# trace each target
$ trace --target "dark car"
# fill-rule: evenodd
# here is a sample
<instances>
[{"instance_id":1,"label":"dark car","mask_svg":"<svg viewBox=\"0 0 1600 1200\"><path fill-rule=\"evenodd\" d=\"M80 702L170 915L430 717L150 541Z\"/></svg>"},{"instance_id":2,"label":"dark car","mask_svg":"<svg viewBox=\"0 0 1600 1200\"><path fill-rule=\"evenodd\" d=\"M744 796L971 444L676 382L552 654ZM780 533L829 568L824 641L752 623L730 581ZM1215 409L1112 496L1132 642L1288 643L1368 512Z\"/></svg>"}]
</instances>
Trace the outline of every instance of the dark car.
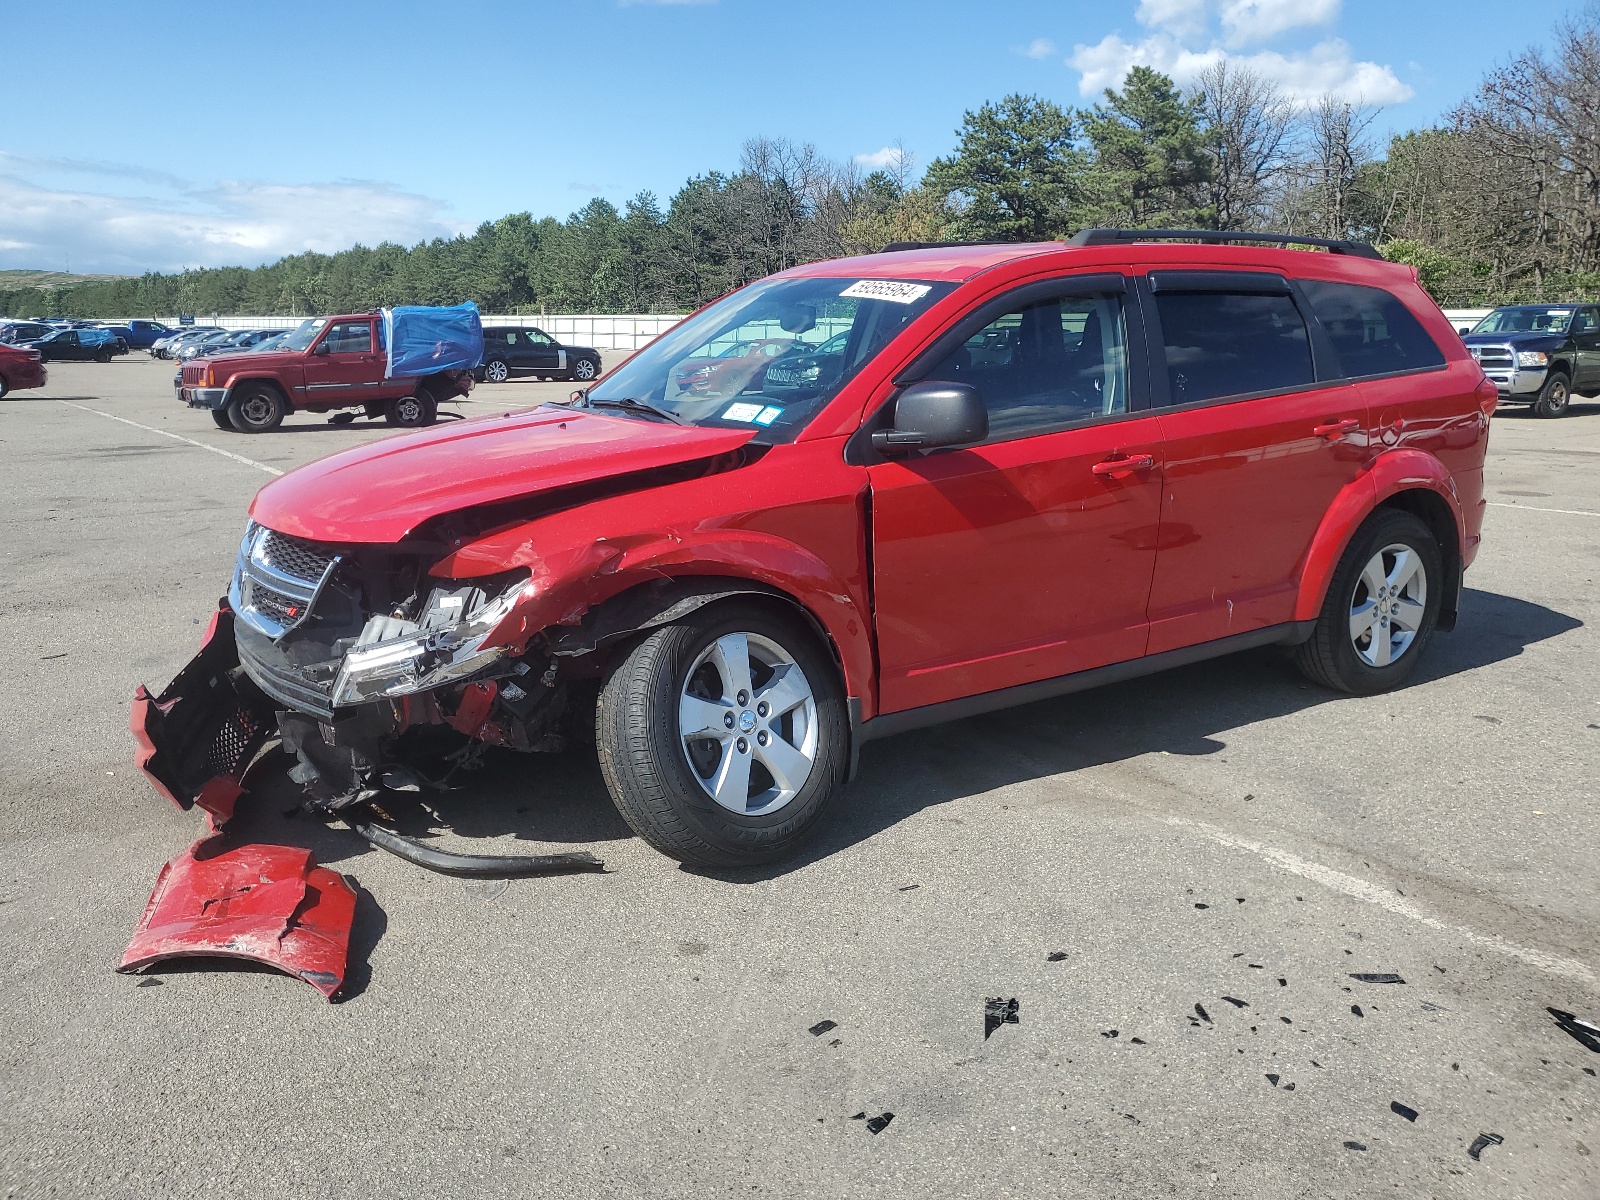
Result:
<instances>
[{"instance_id":1,"label":"dark car","mask_svg":"<svg viewBox=\"0 0 1600 1200\"><path fill-rule=\"evenodd\" d=\"M18 345L39 340L49 336L57 330L55 326L37 322L15 321L0 324L0 342L13 345Z\"/></svg>"},{"instance_id":2,"label":"dark car","mask_svg":"<svg viewBox=\"0 0 1600 1200\"><path fill-rule=\"evenodd\" d=\"M768 369L761 390L767 396L786 401L813 396L830 387L841 377L850 331L843 331L816 345L799 343Z\"/></svg>"},{"instance_id":3,"label":"dark car","mask_svg":"<svg viewBox=\"0 0 1600 1200\"><path fill-rule=\"evenodd\" d=\"M777 359L797 345L791 338L763 338L739 341L722 348L708 348L708 354L691 356L676 370L675 383L680 392L701 396L739 395L747 391L761 391L766 369Z\"/></svg>"},{"instance_id":4,"label":"dark car","mask_svg":"<svg viewBox=\"0 0 1600 1200\"><path fill-rule=\"evenodd\" d=\"M537 327L498 327L484 329L484 363L476 372L477 380L495 383L503 382L515 375L529 375L545 379L570 379L587 382L600 374L600 355L594 348L560 344Z\"/></svg>"},{"instance_id":5,"label":"dark car","mask_svg":"<svg viewBox=\"0 0 1600 1200\"><path fill-rule=\"evenodd\" d=\"M1504 305L1488 314L1463 338L1470 352L1497 387L1500 403L1529 404L1538 417L1558 417L1567 411L1573 391L1587 395L1600 391L1600 308L1593 304Z\"/></svg>"},{"instance_id":6,"label":"dark car","mask_svg":"<svg viewBox=\"0 0 1600 1200\"><path fill-rule=\"evenodd\" d=\"M44 338L26 344L39 352L42 362L69 360L108 362L117 351L116 335L109 330L93 329L71 329L58 331Z\"/></svg>"}]
</instances>

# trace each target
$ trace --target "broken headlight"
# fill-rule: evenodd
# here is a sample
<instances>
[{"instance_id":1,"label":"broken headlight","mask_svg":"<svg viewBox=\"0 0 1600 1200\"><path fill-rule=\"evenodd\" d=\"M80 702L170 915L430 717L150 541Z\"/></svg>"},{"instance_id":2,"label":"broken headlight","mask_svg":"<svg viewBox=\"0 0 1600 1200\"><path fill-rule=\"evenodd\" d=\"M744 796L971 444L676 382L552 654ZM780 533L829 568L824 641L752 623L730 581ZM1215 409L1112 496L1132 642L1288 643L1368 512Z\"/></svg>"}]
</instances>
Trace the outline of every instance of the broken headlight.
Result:
<instances>
[{"instance_id":1,"label":"broken headlight","mask_svg":"<svg viewBox=\"0 0 1600 1200\"><path fill-rule=\"evenodd\" d=\"M345 655L334 684L332 703L336 708L425 691L468 678L509 654L511 648L501 645L483 649L483 643L521 597L528 581L525 575L490 599L475 585L433 588L417 622L380 615L369 619L355 645Z\"/></svg>"}]
</instances>

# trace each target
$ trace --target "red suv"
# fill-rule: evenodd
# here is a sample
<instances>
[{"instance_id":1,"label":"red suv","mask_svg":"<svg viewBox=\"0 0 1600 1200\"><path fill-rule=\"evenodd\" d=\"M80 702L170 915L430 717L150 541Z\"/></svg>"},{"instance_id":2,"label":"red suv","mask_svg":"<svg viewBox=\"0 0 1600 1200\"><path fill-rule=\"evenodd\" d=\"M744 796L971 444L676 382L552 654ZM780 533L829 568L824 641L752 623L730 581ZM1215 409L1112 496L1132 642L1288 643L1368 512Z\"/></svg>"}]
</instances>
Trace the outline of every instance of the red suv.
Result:
<instances>
[{"instance_id":1,"label":"red suv","mask_svg":"<svg viewBox=\"0 0 1600 1200\"><path fill-rule=\"evenodd\" d=\"M42 356L37 350L0 343L0 399L11 391L43 387L48 379L47 369L42 365Z\"/></svg>"},{"instance_id":2,"label":"red suv","mask_svg":"<svg viewBox=\"0 0 1600 1200\"><path fill-rule=\"evenodd\" d=\"M266 485L254 500L230 589L198 658L158 700L140 690L133 716L142 765L166 794L226 818L253 752L274 736L299 760L293 774L330 812L359 812L394 782L431 775L423 729L454 730L469 762L486 744L532 753L593 740L614 801L642 838L682 861L727 867L787 855L850 776L860 745L874 738L1257 646L1288 645L1312 680L1357 695L1384 692L1409 677L1436 629L1451 629L1481 529L1483 458L1496 392L1408 267L1386 263L1367 245L1259 235L1087 231L1064 244L923 246L799 267L745 287L693 314L569 403L471 420L338 453ZM816 369L802 381L751 373L736 395L706 391L696 373L741 345L781 340Z\"/></svg>"}]
</instances>

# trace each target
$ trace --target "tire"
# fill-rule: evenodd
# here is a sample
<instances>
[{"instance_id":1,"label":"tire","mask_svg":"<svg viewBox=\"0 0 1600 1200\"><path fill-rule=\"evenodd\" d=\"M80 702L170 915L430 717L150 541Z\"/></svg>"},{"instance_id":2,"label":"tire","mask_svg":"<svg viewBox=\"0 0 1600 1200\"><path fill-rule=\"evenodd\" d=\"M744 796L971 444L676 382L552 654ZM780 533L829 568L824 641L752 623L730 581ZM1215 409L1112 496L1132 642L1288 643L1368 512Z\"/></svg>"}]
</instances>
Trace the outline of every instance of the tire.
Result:
<instances>
[{"instance_id":1,"label":"tire","mask_svg":"<svg viewBox=\"0 0 1600 1200\"><path fill-rule=\"evenodd\" d=\"M394 399L389 402L385 412L385 423L391 426L405 428L417 428L433 424L437 418L437 403L429 392L420 390L413 395Z\"/></svg>"},{"instance_id":2,"label":"tire","mask_svg":"<svg viewBox=\"0 0 1600 1200\"><path fill-rule=\"evenodd\" d=\"M490 383L504 383L510 378L510 369L504 361L499 359L491 359L484 365L484 381Z\"/></svg>"},{"instance_id":3,"label":"tire","mask_svg":"<svg viewBox=\"0 0 1600 1200\"><path fill-rule=\"evenodd\" d=\"M9 387L6 379L2 376L0 376L0 399L3 399L9 391Z\"/></svg>"},{"instance_id":4,"label":"tire","mask_svg":"<svg viewBox=\"0 0 1600 1200\"><path fill-rule=\"evenodd\" d=\"M233 428L242 433L264 433L278 428L287 414L286 406L281 396L275 389L265 385L257 385L244 388L240 394L232 398L227 407L227 415Z\"/></svg>"},{"instance_id":5,"label":"tire","mask_svg":"<svg viewBox=\"0 0 1600 1200\"><path fill-rule=\"evenodd\" d=\"M227 409L210 409L210 413L215 425L220 429L232 432L235 429Z\"/></svg>"},{"instance_id":6,"label":"tire","mask_svg":"<svg viewBox=\"0 0 1600 1200\"><path fill-rule=\"evenodd\" d=\"M1431 531L1416 515L1396 509L1379 509L1357 530L1334 574L1312 637L1295 651L1296 664L1309 679L1335 690L1358 695L1375 695L1400 686L1416 667L1436 626L1444 586L1443 555ZM1399 587L1398 595L1386 594L1391 587Z\"/></svg>"},{"instance_id":7,"label":"tire","mask_svg":"<svg viewBox=\"0 0 1600 1200\"><path fill-rule=\"evenodd\" d=\"M815 826L844 776L849 726L834 663L809 630L796 621L750 603L724 602L702 608L681 621L652 631L611 667L595 708L597 750L603 777L622 818L650 845L682 863L715 868L751 866L788 856ZM685 738L683 721L703 713L706 739ZM742 677L727 669L744 645L748 672ZM766 695L787 709L757 715ZM740 702L736 684L747 678L749 690ZM703 697L729 691L714 704Z\"/></svg>"},{"instance_id":8,"label":"tire","mask_svg":"<svg viewBox=\"0 0 1600 1200\"><path fill-rule=\"evenodd\" d=\"M571 375L574 380L587 381L594 379L599 374L599 364L591 358L578 358L571 368Z\"/></svg>"},{"instance_id":9,"label":"tire","mask_svg":"<svg viewBox=\"0 0 1600 1200\"><path fill-rule=\"evenodd\" d=\"M1567 411L1570 404L1571 391L1570 380L1563 372L1551 372L1532 407L1533 415L1542 418L1553 418L1563 416Z\"/></svg>"},{"instance_id":10,"label":"tire","mask_svg":"<svg viewBox=\"0 0 1600 1200\"><path fill-rule=\"evenodd\" d=\"M94 359L98 363L109 363L112 356L110 350L101 350L96 352Z\"/></svg>"}]
</instances>

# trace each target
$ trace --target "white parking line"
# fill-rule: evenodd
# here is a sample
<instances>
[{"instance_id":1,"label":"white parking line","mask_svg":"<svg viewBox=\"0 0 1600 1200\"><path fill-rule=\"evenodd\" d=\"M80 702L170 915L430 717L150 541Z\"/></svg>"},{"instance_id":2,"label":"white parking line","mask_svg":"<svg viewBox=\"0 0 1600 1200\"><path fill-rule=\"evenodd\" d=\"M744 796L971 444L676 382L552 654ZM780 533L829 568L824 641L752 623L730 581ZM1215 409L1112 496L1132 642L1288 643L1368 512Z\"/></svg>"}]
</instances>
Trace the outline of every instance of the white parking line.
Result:
<instances>
[{"instance_id":1,"label":"white parking line","mask_svg":"<svg viewBox=\"0 0 1600 1200\"><path fill-rule=\"evenodd\" d=\"M1566 978L1593 988L1600 985L1593 970L1582 962L1516 944L1498 936L1443 921L1409 900L1382 887L1265 844L1238 837L1210 824L1169 816L1166 823L1196 832L1221 845L1255 854L1281 868L1357 899L1373 904L1390 912L1514 958L1549 974Z\"/></svg>"},{"instance_id":2,"label":"white parking line","mask_svg":"<svg viewBox=\"0 0 1600 1200\"><path fill-rule=\"evenodd\" d=\"M123 417L64 400L57 400L62 404L116 421L155 434L185 443L200 448L247 466L255 468L276 477L282 476L285 472L257 461L178 434L148 426Z\"/></svg>"},{"instance_id":3,"label":"white parking line","mask_svg":"<svg viewBox=\"0 0 1600 1200\"><path fill-rule=\"evenodd\" d=\"M1576 515L1592 517L1600 517L1600 512L1581 510L1569 510L1554 508L1547 508L1513 503L1499 502L1486 502L1488 506L1567 515Z\"/></svg>"}]
</instances>

